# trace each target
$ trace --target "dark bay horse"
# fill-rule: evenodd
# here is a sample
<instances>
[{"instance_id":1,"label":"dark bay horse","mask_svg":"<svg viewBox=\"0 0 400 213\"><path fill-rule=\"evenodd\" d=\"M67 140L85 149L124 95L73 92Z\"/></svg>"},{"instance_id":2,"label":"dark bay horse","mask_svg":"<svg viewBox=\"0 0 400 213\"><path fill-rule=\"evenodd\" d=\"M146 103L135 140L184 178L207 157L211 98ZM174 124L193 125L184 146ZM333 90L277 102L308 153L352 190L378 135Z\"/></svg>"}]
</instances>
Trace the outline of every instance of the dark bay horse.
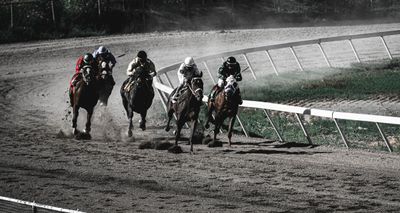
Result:
<instances>
[{"instance_id":1,"label":"dark bay horse","mask_svg":"<svg viewBox=\"0 0 400 213\"><path fill-rule=\"evenodd\" d=\"M73 117L72 122L73 134L76 135L80 132L77 129L77 119L79 115L79 109L84 108L87 112L87 116L86 127L84 131L86 133L90 136L91 124L91 119L95 105L97 104L99 97L97 80L96 79L96 70L89 66L84 66L83 69L82 77L76 84L76 85L71 87L69 91L70 101L71 105L73 109Z\"/></svg>"},{"instance_id":2,"label":"dark bay horse","mask_svg":"<svg viewBox=\"0 0 400 213\"><path fill-rule=\"evenodd\" d=\"M131 137L132 135L133 124L132 123L133 112L139 113L141 115L140 126L141 129L144 130L146 129L146 119L147 111L151 105L154 97L154 91L152 85L152 81L151 76L145 72L142 67L138 67L135 72L135 76L132 77L135 79L133 84L127 92L125 88L129 81L129 77L122 85L120 91L124 108L125 108L129 122L128 136Z\"/></svg>"},{"instance_id":3,"label":"dark bay horse","mask_svg":"<svg viewBox=\"0 0 400 213\"><path fill-rule=\"evenodd\" d=\"M222 125L225 119L229 117L229 125L228 134L229 146L231 146L231 142L232 132L239 106L239 98L236 92L238 88L238 86L235 79L232 75L227 78L226 84L223 91L217 94L216 98L215 98L214 102L208 101L208 107L207 120L204 128L209 128L209 123L211 120L214 124L214 136L213 140L216 141L216 137L219 132ZM213 120L212 116L213 110L215 113L215 117Z\"/></svg>"},{"instance_id":4,"label":"dark bay horse","mask_svg":"<svg viewBox=\"0 0 400 213\"><path fill-rule=\"evenodd\" d=\"M165 130L168 131L170 130L170 122L174 113L175 113L177 119L176 123L177 127L175 135L175 144L174 148L178 147L178 141L180 137L181 130L185 123L191 121L192 123L192 127L190 139L190 151L193 152L193 137L198 121L198 117L202 103L203 93L203 82L201 77L194 77L189 84L182 89L181 94L176 102L172 104L171 98L176 91L176 89L170 94L168 104L168 121Z\"/></svg>"},{"instance_id":5,"label":"dark bay horse","mask_svg":"<svg viewBox=\"0 0 400 213\"><path fill-rule=\"evenodd\" d=\"M102 105L107 106L109 97L111 95L113 88L115 84L114 80L112 76L112 70L111 70L109 62L108 62L100 55L99 55L96 60L98 67L99 72L98 76L99 84L99 100L101 107Z\"/></svg>"}]
</instances>

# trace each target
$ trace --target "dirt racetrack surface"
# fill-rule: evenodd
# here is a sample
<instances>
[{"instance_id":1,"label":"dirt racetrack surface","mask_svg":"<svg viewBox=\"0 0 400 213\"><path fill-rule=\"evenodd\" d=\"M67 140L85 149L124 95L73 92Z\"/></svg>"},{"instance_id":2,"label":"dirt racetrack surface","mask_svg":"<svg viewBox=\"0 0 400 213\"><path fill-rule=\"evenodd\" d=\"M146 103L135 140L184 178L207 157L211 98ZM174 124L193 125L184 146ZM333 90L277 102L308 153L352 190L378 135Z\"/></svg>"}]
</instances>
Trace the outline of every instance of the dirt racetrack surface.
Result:
<instances>
[{"instance_id":1,"label":"dirt racetrack surface","mask_svg":"<svg viewBox=\"0 0 400 213\"><path fill-rule=\"evenodd\" d=\"M0 154L0 195L70 209L77 209L89 212L272 212L303 211L398 212L400 208L400 155L383 152L373 152L291 143L282 144L271 140L251 139L234 135L232 147L210 148L204 145L195 145L195 154L190 154L185 140L181 143L184 153L176 155L163 150L139 149L139 145L144 142L173 142L173 135L164 131L163 111L159 100L155 100L148 116L148 130L139 131L137 114L133 138L126 137L127 122L118 92L120 86L126 77L125 72L127 65L139 49L145 49L158 68L180 61L187 55L201 56L224 51L249 47L330 36L373 32L399 29L400 24L355 26L275 29L265 30L244 30L224 32L177 32L71 39L0 45ZM78 56L86 52L92 52L98 45L106 45L117 57L118 63L113 72L117 83L107 108L96 107L92 129L92 140L76 140L71 137L70 118L66 92ZM0 212L14 212L10 204L0 203ZM82 129L85 115L82 110L78 126ZM219 136L225 143L227 136L223 134Z\"/></svg>"}]
</instances>

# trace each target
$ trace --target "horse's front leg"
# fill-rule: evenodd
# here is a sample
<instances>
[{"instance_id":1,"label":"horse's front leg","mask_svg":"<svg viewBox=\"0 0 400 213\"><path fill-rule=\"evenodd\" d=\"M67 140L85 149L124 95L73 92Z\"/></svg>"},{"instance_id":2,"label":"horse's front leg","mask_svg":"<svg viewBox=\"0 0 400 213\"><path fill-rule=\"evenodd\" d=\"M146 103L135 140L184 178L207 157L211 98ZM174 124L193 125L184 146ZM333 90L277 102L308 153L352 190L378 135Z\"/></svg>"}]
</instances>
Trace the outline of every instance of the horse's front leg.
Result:
<instances>
[{"instance_id":1,"label":"horse's front leg","mask_svg":"<svg viewBox=\"0 0 400 213\"><path fill-rule=\"evenodd\" d=\"M76 135L80 132L77 129L77 119L79 115L79 107L77 106L73 106L73 115L72 122L73 134Z\"/></svg>"},{"instance_id":2,"label":"horse's front leg","mask_svg":"<svg viewBox=\"0 0 400 213\"><path fill-rule=\"evenodd\" d=\"M89 134L91 130L91 120L93 113L93 109L89 109L91 110L87 110L87 119L86 124L85 133Z\"/></svg>"},{"instance_id":3,"label":"horse's front leg","mask_svg":"<svg viewBox=\"0 0 400 213\"><path fill-rule=\"evenodd\" d=\"M167 132L170 130L170 123L172 119L173 114L173 110L171 108L168 112L168 119L165 129Z\"/></svg>"},{"instance_id":4,"label":"horse's front leg","mask_svg":"<svg viewBox=\"0 0 400 213\"><path fill-rule=\"evenodd\" d=\"M140 127L143 131L146 130L146 120L147 110L141 113Z\"/></svg>"},{"instance_id":5,"label":"horse's front leg","mask_svg":"<svg viewBox=\"0 0 400 213\"><path fill-rule=\"evenodd\" d=\"M231 141L232 133L234 125L234 124L236 117L234 114L230 119L228 132L228 136L229 146L231 146Z\"/></svg>"},{"instance_id":6,"label":"horse's front leg","mask_svg":"<svg viewBox=\"0 0 400 213\"><path fill-rule=\"evenodd\" d=\"M133 116L133 112L132 109L128 109L128 116L129 122L128 133L128 137L132 137L133 133L132 134L133 125L132 120Z\"/></svg>"},{"instance_id":7,"label":"horse's front leg","mask_svg":"<svg viewBox=\"0 0 400 213\"><path fill-rule=\"evenodd\" d=\"M191 134L190 139L190 152L193 153L193 137L195 133L197 127L198 121L196 118L193 122Z\"/></svg>"},{"instance_id":8,"label":"horse's front leg","mask_svg":"<svg viewBox=\"0 0 400 213\"><path fill-rule=\"evenodd\" d=\"M184 123L185 122L179 122L178 120L177 125L175 140L175 146L178 146L178 142L180 138L181 132L182 127L183 129Z\"/></svg>"},{"instance_id":9,"label":"horse's front leg","mask_svg":"<svg viewBox=\"0 0 400 213\"><path fill-rule=\"evenodd\" d=\"M207 113L207 119L205 124L205 128L208 129L210 125L209 124L210 120L212 119L212 115L213 107L211 103L209 103Z\"/></svg>"}]
</instances>

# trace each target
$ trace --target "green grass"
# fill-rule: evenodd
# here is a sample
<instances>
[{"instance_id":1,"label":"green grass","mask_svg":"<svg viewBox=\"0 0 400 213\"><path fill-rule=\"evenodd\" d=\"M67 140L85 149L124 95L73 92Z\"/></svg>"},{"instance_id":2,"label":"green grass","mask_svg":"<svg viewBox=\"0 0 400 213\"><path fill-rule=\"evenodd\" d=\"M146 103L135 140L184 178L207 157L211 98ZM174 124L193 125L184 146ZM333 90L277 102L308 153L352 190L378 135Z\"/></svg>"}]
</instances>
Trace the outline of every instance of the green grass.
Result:
<instances>
[{"instance_id":1,"label":"green grass","mask_svg":"<svg viewBox=\"0 0 400 213\"><path fill-rule=\"evenodd\" d=\"M340 98L348 99L352 100L357 99L367 99L377 95L396 95L400 89L400 60L396 59L391 61L364 65L358 64L354 65L350 68L342 69L329 69L276 76L268 76L257 81L262 83L254 84L254 81L249 84L243 83L241 87L244 99L271 102L285 102L305 100L321 100ZM388 150L374 123L340 120L338 121L348 141L349 148L358 148L372 150ZM341 137L333 121L329 119L308 116L307 118L302 117L307 130L314 144L325 145L339 147L345 147ZM246 129L250 131L250 135L276 140L278 140L278 137L264 114L263 110L251 109L241 109L240 116ZM294 114L279 112L271 112L272 118L283 138L287 142L291 142L308 143ZM395 125L386 125L382 124L381 126L389 140L396 142L393 145L394 151L399 152L400 148L399 139L400 127ZM240 130L240 128L237 124L235 129Z\"/></svg>"},{"instance_id":2,"label":"green grass","mask_svg":"<svg viewBox=\"0 0 400 213\"><path fill-rule=\"evenodd\" d=\"M400 89L400 85L398 79L400 79L400 60L396 59L389 62L364 65L355 65L351 68L335 69L328 69L316 71L311 71L283 74L279 76L267 76L254 82L242 84L241 88L244 99L271 102L284 102L304 100L332 99L336 98L349 99L367 99L373 95L390 94L397 94Z\"/></svg>"}]
</instances>

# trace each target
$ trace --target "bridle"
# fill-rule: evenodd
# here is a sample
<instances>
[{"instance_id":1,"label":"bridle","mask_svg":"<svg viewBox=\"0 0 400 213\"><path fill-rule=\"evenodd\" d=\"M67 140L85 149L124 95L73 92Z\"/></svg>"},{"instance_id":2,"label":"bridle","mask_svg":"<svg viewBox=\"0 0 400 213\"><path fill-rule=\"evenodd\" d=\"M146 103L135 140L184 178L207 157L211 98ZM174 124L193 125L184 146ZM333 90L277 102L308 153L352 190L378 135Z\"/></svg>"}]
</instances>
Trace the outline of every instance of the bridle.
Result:
<instances>
[{"instance_id":1,"label":"bridle","mask_svg":"<svg viewBox=\"0 0 400 213\"><path fill-rule=\"evenodd\" d=\"M195 97L198 91L201 91L202 93L203 89L202 88L198 88L195 90L192 89L192 85L194 81L198 80L202 80L201 79L200 77L194 77L193 79L192 77L191 84L188 85L188 87L191 92Z\"/></svg>"}]
</instances>

